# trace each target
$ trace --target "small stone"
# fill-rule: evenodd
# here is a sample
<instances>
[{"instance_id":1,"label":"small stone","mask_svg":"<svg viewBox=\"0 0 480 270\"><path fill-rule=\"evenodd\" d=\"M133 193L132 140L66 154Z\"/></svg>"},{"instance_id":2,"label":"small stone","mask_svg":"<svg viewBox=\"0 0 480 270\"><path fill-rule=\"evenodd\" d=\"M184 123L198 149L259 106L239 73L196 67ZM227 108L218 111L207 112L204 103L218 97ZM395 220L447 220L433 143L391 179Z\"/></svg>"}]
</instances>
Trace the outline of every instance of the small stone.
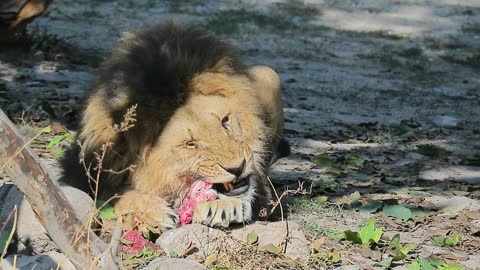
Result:
<instances>
[{"instance_id":1,"label":"small stone","mask_svg":"<svg viewBox=\"0 0 480 270\"><path fill-rule=\"evenodd\" d=\"M288 240L286 247L285 255L291 258L308 260L310 253L310 243L305 237L298 224L292 221L288 221L288 236L287 233L287 229L286 222L282 221L265 223L255 223L247 225L241 228L232 230L231 236L246 243L248 233L255 233L258 237L258 245L261 246L272 244L275 246L281 246L286 238Z\"/></svg>"},{"instance_id":2,"label":"small stone","mask_svg":"<svg viewBox=\"0 0 480 270\"><path fill-rule=\"evenodd\" d=\"M336 269L343 270L359 270L364 269L361 266L357 265L344 265L346 266L341 266Z\"/></svg>"},{"instance_id":3,"label":"small stone","mask_svg":"<svg viewBox=\"0 0 480 270\"><path fill-rule=\"evenodd\" d=\"M165 270L176 270L180 269L187 270L202 270L207 269L206 267L192 259L169 258L158 258L149 263L146 267L142 268L142 270L154 270L158 269Z\"/></svg>"},{"instance_id":4,"label":"small stone","mask_svg":"<svg viewBox=\"0 0 480 270\"><path fill-rule=\"evenodd\" d=\"M437 116L433 121L434 124L439 127L444 128L455 128L459 127L459 121L457 118L449 116Z\"/></svg>"},{"instance_id":5,"label":"small stone","mask_svg":"<svg viewBox=\"0 0 480 270\"><path fill-rule=\"evenodd\" d=\"M192 245L196 246L198 250L197 254L201 256L206 256L218 250L225 241L227 236L223 231L199 224L188 224L165 232L154 242L164 249L167 254L172 254L181 255Z\"/></svg>"}]
</instances>

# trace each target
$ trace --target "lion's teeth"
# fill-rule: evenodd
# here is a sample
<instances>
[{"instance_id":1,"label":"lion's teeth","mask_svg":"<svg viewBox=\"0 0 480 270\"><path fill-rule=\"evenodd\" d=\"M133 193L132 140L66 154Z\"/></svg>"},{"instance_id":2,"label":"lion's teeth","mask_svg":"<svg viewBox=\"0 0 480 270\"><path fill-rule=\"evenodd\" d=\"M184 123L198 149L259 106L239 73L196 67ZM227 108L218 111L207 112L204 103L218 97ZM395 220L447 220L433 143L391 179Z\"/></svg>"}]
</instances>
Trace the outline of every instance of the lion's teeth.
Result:
<instances>
[{"instance_id":1,"label":"lion's teeth","mask_svg":"<svg viewBox=\"0 0 480 270\"><path fill-rule=\"evenodd\" d=\"M225 190L229 191L234 189L234 184L231 182L226 183L222 184L224 185Z\"/></svg>"}]
</instances>

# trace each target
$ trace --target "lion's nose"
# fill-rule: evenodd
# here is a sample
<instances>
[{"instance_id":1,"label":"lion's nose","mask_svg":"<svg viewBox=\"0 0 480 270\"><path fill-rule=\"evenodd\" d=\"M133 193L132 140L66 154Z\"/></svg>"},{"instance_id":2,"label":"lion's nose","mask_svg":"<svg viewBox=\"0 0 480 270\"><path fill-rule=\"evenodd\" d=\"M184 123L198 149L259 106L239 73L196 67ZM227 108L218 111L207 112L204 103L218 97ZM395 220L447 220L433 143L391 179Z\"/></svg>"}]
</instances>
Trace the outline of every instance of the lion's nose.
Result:
<instances>
[{"instance_id":1,"label":"lion's nose","mask_svg":"<svg viewBox=\"0 0 480 270\"><path fill-rule=\"evenodd\" d=\"M244 158L240 166L236 168L225 168L226 171L236 176L236 177L240 177L244 171L246 165L246 161Z\"/></svg>"}]
</instances>

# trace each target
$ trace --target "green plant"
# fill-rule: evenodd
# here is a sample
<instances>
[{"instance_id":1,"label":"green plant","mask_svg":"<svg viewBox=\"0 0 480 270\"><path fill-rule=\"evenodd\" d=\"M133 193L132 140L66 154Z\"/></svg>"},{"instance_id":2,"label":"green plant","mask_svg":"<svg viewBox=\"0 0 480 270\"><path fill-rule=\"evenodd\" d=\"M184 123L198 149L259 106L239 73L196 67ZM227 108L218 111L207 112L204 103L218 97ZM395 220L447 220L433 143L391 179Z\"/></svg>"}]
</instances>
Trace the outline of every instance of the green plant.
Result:
<instances>
[{"instance_id":1,"label":"green plant","mask_svg":"<svg viewBox=\"0 0 480 270\"><path fill-rule=\"evenodd\" d=\"M449 265L444 262L441 261L436 259L427 259L419 258L410 263L407 267L408 270L436 270L434 269L443 270L461 270L465 269L465 267L461 265Z\"/></svg>"},{"instance_id":2,"label":"green plant","mask_svg":"<svg viewBox=\"0 0 480 270\"><path fill-rule=\"evenodd\" d=\"M452 235L440 236L436 236L432 237L432 241L433 245L441 247L447 247L456 246L460 244L461 243L461 239L460 235L456 234L450 234Z\"/></svg>"},{"instance_id":3,"label":"green plant","mask_svg":"<svg viewBox=\"0 0 480 270\"><path fill-rule=\"evenodd\" d=\"M370 221L367 221L366 225L361 228L360 232L353 232L350 230L345 231L345 239L353 242L357 244L363 244L367 245L374 244L378 243L383 233L383 229L381 228L375 228L375 222L372 220L368 220Z\"/></svg>"}]
</instances>

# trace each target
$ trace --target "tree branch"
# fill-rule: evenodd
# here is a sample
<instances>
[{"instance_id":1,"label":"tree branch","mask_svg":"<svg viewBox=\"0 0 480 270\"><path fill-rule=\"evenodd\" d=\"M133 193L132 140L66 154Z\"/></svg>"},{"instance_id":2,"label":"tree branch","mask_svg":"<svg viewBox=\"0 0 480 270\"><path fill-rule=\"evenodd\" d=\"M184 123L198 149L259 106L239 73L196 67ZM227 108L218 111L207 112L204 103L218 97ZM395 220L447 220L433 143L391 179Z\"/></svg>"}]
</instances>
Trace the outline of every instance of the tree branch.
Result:
<instances>
[{"instance_id":1,"label":"tree branch","mask_svg":"<svg viewBox=\"0 0 480 270\"><path fill-rule=\"evenodd\" d=\"M106 243L101 240L88 228L82 228L82 224L77 218L63 192L54 184L45 168L35 154L25 142L13 124L0 108L0 154L0 165L4 165L7 174L16 185L24 194L41 224L45 227L50 236L60 249L77 267L87 269L91 268L112 269L118 269ZM94 264L100 256L100 265Z\"/></svg>"}]
</instances>

